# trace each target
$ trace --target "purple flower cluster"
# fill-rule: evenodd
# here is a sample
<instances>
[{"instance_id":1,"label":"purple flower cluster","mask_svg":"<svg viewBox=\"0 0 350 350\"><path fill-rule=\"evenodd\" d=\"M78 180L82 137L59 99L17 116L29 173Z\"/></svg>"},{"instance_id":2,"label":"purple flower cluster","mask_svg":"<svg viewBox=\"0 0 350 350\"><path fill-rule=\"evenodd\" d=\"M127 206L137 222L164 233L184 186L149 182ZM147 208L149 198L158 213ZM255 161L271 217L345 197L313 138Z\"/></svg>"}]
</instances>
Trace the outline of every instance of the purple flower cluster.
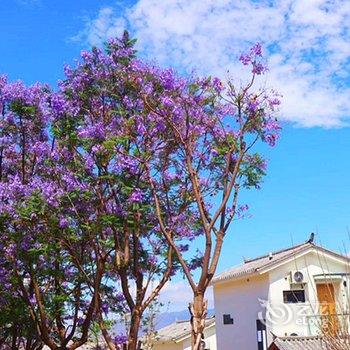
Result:
<instances>
[{"instance_id":1,"label":"purple flower cluster","mask_svg":"<svg viewBox=\"0 0 350 350\"><path fill-rule=\"evenodd\" d=\"M274 146L281 130L275 116L280 104L280 96L273 91L254 90L254 76L266 73L261 44L254 45L248 53L240 57L240 62L252 69L252 81L245 86L234 88L232 82L226 83L218 78L179 77L174 70L160 68L137 59L131 43L125 33L124 38L107 41L107 51L96 49L82 53L82 60L74 67L65 67L65 80L60 83L57 93L40 84L27 87L21 82L9 83L5 77L0 76L0 168L0 226L3 232L0 247L0 293L4 285L14 296L28 301L15 280L15 270L29 281L29 286L39 280L45 307L58 308L62 314L62 323L84 326L95 299L93 288L100 288L101 301L100 310L107 319L111 312L131 312L133 295L150 295L143 289L147 278L168 278L178 271L180 264L168 264L169 236L178 248L178 253L191 255L195 239L201 242L217 209L216 203L223 198L230 182L234 182L232 188L258 188L266 171L266 160L251 151L256 139ZM236 206L231 192L222 217L223 222L246 216L248 206ZM203 254L197 253L187 260L190 271L203 266ZM125 285L135 285L140 289L125 296L120 288L122 278ZM51 319L44 325L50 334L56 334L57 320ZM118 335L114 341L118 347L127 341L126 335ZM215 221L213 228L217 234L220 226ZM28 302L37 307L32 295ZM78 307L78 318L74 316L74 307ZM100 287L94 284L100 280Z\"/></svg>"},{"instance_id":2,"label":"purple flower cluster","mask_svg":"<svg viewBox=\"0 0 350 350\"><path fill-rule=\"evenodd\" d=\"M262 63L262 47L260 43L256 43L250 50L248 54L242 54L239 59L243 65L247 66L250 65L252 66L252 71L253 75L260 75L264 73L268 70L266 65Z\"/></svg>"},{"instance_id":3,"label":"purple flower cluster","mask_svg":"<svg viewBox=\"0 0 350 350\"><path fill-rule=\"evenodd\" d=\"M119 335L115 336L114 340L115 344L119 347L118 348L127 342L128 339L126 335L124 334L117 334Z\"/></svg>"},{"instance_id":4,"label":"purple flower cluster","mask_svg":"<svg viewBox=\"0 0 350 350\"><path fill-rule=\"evenodd\" d=\"M140 203L142 201L143 197L143 195L141 189L138 189L138 188L134 190L131 194L129 198L129 202L132 203Z\"/></svg>"}]
</instances>

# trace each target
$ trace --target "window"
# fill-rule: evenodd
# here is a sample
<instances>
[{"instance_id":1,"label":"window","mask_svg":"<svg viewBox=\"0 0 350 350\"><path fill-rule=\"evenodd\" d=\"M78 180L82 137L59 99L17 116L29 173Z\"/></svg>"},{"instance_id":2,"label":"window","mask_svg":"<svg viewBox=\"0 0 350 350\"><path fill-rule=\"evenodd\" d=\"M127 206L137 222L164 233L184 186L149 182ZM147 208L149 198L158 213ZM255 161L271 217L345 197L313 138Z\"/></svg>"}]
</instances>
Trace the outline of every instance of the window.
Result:
<instances>
[{"instance_id":1,"label":"window","mask_svg":"<svg viewBox=\"0 0 350 350\"><path fill-rule=\"evenodd\" d=\"M257 331L257 336L258 350L263 350L267 349L267 345L266 326L266 320L258 320L256 321Z\"/></svg>"},{"instance_id":2,"label":"window","mask_svg":"<svg viewBox=\"0 0 350 350\"><path fill-rule=\"evenodd\" d=\"M305 301L305 291L303 290L290 290L286 291L283 291L283 297L284 303L304 303Z\"/></svg>"},{"instance_id":3,"label":"window","mask_svg":"<svg viewBox=\"0 0 350 350\"><path fill-rule=\"evenodd\" d=\"M234 323L233 318L232 319L230 314L224 314L223 317L223 324L232 324Z\"/></svg>"}]
</instances>

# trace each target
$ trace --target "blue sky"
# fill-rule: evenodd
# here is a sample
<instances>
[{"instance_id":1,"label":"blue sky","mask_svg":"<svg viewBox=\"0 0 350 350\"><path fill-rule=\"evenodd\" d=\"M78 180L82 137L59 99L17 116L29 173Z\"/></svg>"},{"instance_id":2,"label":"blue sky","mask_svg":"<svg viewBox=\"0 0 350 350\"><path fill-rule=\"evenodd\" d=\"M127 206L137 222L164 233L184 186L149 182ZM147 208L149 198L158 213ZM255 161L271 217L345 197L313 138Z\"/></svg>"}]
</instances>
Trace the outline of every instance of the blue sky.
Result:
<instances>
[{"instance_id":1,"label":"blue sky","mask_svg":"<svg viewBox=\"0 0 350 350\"><path fill-rule=\"evenodd\" d=\"M82 47L81 45L71 41L71 37L77 34L84 24L84 18L98 12L99 8L97 1L64 1L18 0L10 0L8 1L0 1L0 11L1 15L0 28L1 35L0 40L0 71L6 73L12 79L21 79L28 83L32 83L38 80L47 82L54 85L58 78L62 77L64 63L70 63L77 58Z\"/></svg>"},{"instance_id":2,"label":"blue sky","mask_svg":"<svg viewBox=\"0 0 350 350\"><path fill-rule=\"evenodd\" d=\"M250 257L306 240L310 232L315 232L323 245L336 250L350 250L350 241L348 234L350 199L349 175L350 171L350 131L348 127L350 116L349 42L350 34L350 4L344 0L286 0L276 1L182 0L103 1L81 0L72 1L26 0L0 1L0 73L6 73L11 80L21 79L28 83L38 81L47 82L53 86L62 77L63 63L73 63L82 48L98 45L109 36L117 35L125 26L139 38L138 46L140 54L165 66L172 65L184 73L196 68L200 74L217 74L225 79L228 70L233 78L240 79L242 73L235 62L238 55L251 44L259 40L269 49L267 53L270 72L264 84L275 87L284 94L284 104L281 113L284 129L278 146L273 149L262 149L269 159L268 175L261 190L243 194L242 201L249 204L252 217L235 223L232 227L224 247L219 267L220 271L241 261L242 256ZM184 295L178 294L182 286L175 283L167 289L167 298L178 296L180 308Z\"/></svg>"}]
</instances>

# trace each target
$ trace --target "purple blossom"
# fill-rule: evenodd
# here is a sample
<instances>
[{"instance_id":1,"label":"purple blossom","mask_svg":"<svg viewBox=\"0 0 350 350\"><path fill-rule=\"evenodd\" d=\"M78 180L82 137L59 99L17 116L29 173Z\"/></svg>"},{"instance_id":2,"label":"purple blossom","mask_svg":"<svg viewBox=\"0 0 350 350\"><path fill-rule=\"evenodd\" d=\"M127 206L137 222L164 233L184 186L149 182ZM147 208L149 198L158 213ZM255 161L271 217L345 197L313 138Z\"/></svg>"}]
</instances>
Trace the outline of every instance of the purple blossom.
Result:
<instances>
[{"instance_id":1,"label":"purple blossom","mask_svg":"<svg viewBox=\"0 0 350 350\"><path fill-rule=\"evenodd\" d=\"M165 98L162 98L162 102L164 106L164 107L169 108L173 107L174 106L174 102L171 98L167 97L163 97Z\"/></svg>"},{"instance_id":2,"label":"purple blossom","mask_svg":"<svg viewBox=\"0 0 350 350\"><path fill-rule=\"evenodd\" d=\"M145 133L147 129L146 128L142 120L138 119L136 122L137 134L141 136L143 136Z\"/></svg>"},{"instance_id":3,"label":"purple blossom","mask_svg":"<svg viewBox=\"0 0 350 350\"><path fill-rule=\"evenodd\" d=\"M115 168L117 173L121 174L124 173L129 173L132 175L138 174L137 173L137 171L139 164L133 157L126 156L122 155L118 160L118 161Z\"/></svg>"},{"instance_id":4,"label":"purple blossom","mask_svg":"<svg viewBox=\"0 0 350 350\"><path fill-rule=\"evenodd\" d=\"M31 295L29 298L29 303L30 301L31 305L36 305L36 299L34 295Z\"/></svg>"},{"instance_id":5,"label":"purple blossom","mask_svg":"<svg viewBox=\"0 0 350 350\"><path fill-rule=\"evenodd\" d=\"M254 63L253 66L252 73L255 74L260 75L264 73L269 69L261 63L257 62L258 63Z\"/></svg>"},{"instance_id":6,"label":"purple blossom","mask_svg":"<svg viewBox=\"0 0 350 350\"><path fill-rule=\"evenodd\" d=\"M66 219L68 218L62 217L59 220L59 226L61 229L65 229L65 228L69 227L69 221Z\"/></svg>"},{"instance_id":7,"label":"purple blossom","mask_svg":"<svg viewBox=\"0 0 350 350\"><path fill-rule=\"evenodd\" d=\"M125 299L124 294L120 292L116 292L114 298L117 303L120 303L125 301Z\"/></svg>"},{"instance_id":8,"label":"purple blossom","mask_svg":"<svg viewBox=\"0 0 350 350\"><path fill-rule=\"evenodd\" d=\"M77 321L77 325L81 327L84 323L85 319L86 318L80 317L78 317Z\"/></svg>"},{"instance_id":9,"label":"purple blossom","mask_svg":"<svg viewBox=\"0 0 350 350\"><path fill-rule=\"evenodd\" d=\"M91 171L94 169L95 163L95 162L92 156L91 155L87 155L85 159L85 166L86 170Z\"/></svg>"},{"instance_id":10,"label":"purple blossom","mask_svg":"<svg viewBox=\"0 0 350 350\"><path fill-rule=\"evenodd\" d=\"M207 178L200 178L199 181L199 185L205 187L209 186L210 184L210 180Z\"/></svg>"},{"instance_id":11,"label":"purple blossom","mask_svg":"<svg viewBox=\"0 0 350 350\"><path fill-rule=\"evenodd\" d=\"M260 106L260 104L258 100L257 99L253 99L249 101L247 105L248 105L248 111L253 114L256 113L256 112Z\"/></svg>"},{"instance_id":12,"label":"purple blossom","mask_svg":"<svg viewBox=\"0 0 350 350\"><path fill-rule=\"evenodd\" d=\"M121 333L122 334L118 334L114 339L116 345L119 346L120 346L126 343L128 339L126 335Z\"/></svg>"},{"instance_id":13,"label":"purple blossom","mask_svg":"<svg viewBox=\"0 0 350 350\"><path fill-rule=\"evenodd\" d=\"M268 143L271 147L274 147L276 144L277 139L278 141L279 135L275 133L269 133L271 134L266 134L264 137L264 141Z\"/></svg>"},{"instance_id":14,"label":"purple blossom","mask_svg":"<svg viewBox=\"0 0 350 350\"><path fill-rule=\"evenodd\" d=\"M82 137L83 138L92 138L103 139L105 138L105 134L104 125L101 123L97 123L97 124L89 126L85 128L81 128L78 132L78 136Z\"/></svg>"},{"instance_id":15,"label":"purple blossom","mask_svg":"<svg viewBox=\"0 0 350 350\"><path fill-rule=\"evenodd\" d=\"M141 202L143 198L143 194L141 190L137 188L137 189L134 190L129 197L129 202L132 203L139 203Z\"/></svg>"},{"instance_id":16,"label":"purple blossom","mask_svg":"<svg viewBox=\"0 0 350 350\"><path fill-rule=\"evenodd\" d=\"M258 75L260 75L264 73L268 70L267 66L262 63L262 47L260 43L256 43L250 50L248 54L242 54L239 59L244 66L251 65L252 67L252 73Z\"/></svg>"},{"instance_id":17,"label":"purple blossom","mask_svg":"<svg viewBox=\"0 0 350 350\"><path fill-rule=\"evenodd\" d=\"M5 147L11 143L11 138L8 136L3 136L1 137L0 138L0 147Z\"/></svg>"},{"instance_id":18,"label":"purple blossom","mask_svg":"<svg viewBox=\"0 0 350 350\"><path fill-rule=\"evenodd\" d=\"M148 260L151 265L156 265L158 264L158 260L156 256L155 255L151 255Z\"/></svg>"},{"instance_id":19,"label":"purple blossom","mask_svg":"<svg viewBox=\"0 0 350 350\"><path fill-rule=\"evenodd\" d=\"M212 82L213 86L217 93L219 93L223 91L224 90L224 86L223 82L219 79L220 78L214 77Z\"/></svg>"},{"instance_id":20,"label":"purple blossom","mask_svg":"<svg viewBox=\"0 0 350 350\"><path fill-rule=\"evenodd\" d=\"M260 56L261 58L262 54L262 47L260 43L256 43L250 50L252 55L256 56Z\"/></svg>"},{"instance_id":21,"label":"purple blossom","mask_svg":"<svg viewBox=\"0 0 350 350\"><path fill-rule=\"evenodd\" d=\"M103 302L101 306L102 312L106 314L108 314L109 310L109 304L107 302Z\"/></svg>"},{"instance_id":22,"label":"purple blossom","mask_svg":"<svg viewBox=\"0 0 350 350\"><path fill-rule=\"evenodd\" d=\"M93 57L92 53L88 51L81 51L81 56L84 61L88 61L92 59Z\"/></svg>"},{"instance_id":23,"label":"purple blossom","mask_svg":"<svg viewBox=\"0 0 350 350\"><path fill-rule=\"evenodd\" d=\"M250 64L251 62L251 57L249 55L243 54L239 57L239 59L242 63L244 66L245 64L245 66Z\"/></svg>"},{"instance_id":24,"label":"purple blossom","mask_svg":"<svg viewBox=\"0 0 350 350\"><path fill-rule=\"evenodd\" d=\"M238 206L237 211L237 217L238 219L242 219L246 218L251 217L248 212L249 208L250 207L246 204Z\"/></svg>"},{"instance_id":25,"label":"purple blossom","mask_svg":"<svg viewBox=\"0 0 350 350\"><path fill-rule=\"evenodd\" d=\"M268 119L264 124L264 129L269 132L272 131L277 131L281 129L281 127L279 123L276 120L272 119Z\"/></svg>"},{"instance_id":26,"label":"purple blossom","mask_svg":"<svg viewBox=\"0 0 350 350\"><path fill-rule=\"evenodd\" d=\"M127 96L124 96L123 98L123 102L127 108L131 109L133 108L133 104L132 100Z\"/></svg>"}]
</instances>

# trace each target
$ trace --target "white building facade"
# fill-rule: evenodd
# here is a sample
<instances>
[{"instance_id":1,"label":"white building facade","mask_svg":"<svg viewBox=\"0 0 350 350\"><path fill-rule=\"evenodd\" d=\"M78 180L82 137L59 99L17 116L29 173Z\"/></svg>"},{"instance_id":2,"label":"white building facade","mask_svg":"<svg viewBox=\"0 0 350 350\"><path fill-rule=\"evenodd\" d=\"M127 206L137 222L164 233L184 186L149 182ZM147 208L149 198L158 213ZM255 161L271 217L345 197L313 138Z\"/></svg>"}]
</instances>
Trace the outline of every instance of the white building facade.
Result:
<instances>
[{"instance_id":1,"label":"white building facade","mask_svg":"<svg viewBox=\"0 0 350 350\"><path fill-rule=\"evenodd\" d=\"M178 321L157 331L154 342L153 346L153 350L191 350L191 323L187 320L185 321ZM205 326L203 344L203 350L217 350L216 342L215 323L215 319L213 318L206 319Z\"/></svg>"},{"instance_id":2,"label":"white building facade","mask_svg":"<svg viewBox=\"0 0 350 350\"><path fill-rule=\"evenodd\" d=\"M221 350L266 350L272 342L274 337L297 337L322 336L323 332L329 334L341 331L348 332L349 304L349 286L350 262L348 258L315 245L311 241L291 248L246 261L241 266L235 267L216 276L213 280L216 323L217 348Z\"/></svg>"}]
</instances>

